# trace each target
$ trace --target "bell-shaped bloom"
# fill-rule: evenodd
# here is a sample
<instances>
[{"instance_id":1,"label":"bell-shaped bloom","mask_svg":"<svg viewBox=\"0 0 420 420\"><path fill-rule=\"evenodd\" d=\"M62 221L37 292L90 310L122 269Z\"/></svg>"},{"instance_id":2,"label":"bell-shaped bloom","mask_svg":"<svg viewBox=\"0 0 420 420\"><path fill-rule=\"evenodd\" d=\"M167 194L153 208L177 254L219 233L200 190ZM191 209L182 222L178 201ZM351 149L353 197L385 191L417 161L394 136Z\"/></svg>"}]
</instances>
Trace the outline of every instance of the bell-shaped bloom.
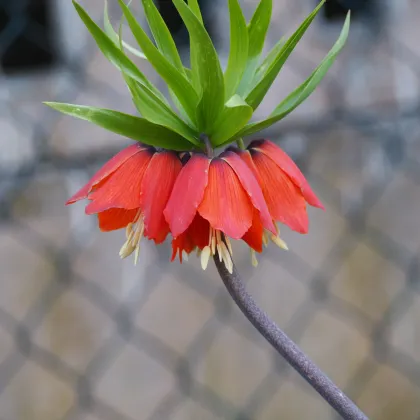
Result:
<instances>
[{"instance_id":1,"label":"bell-shaped bloom","mask_svg":"<svg viewBox=\"0 0 420 420\"><path fill-rule=\"evenodd\" d=\"M307 204L323 209L323 205L314 193L302 173L290 157L279 147L275 144L267 140L257 140L252 142L246 150L235 149L235 151L247 165L254 174L260 185L272 219L286 225L291 229L300 233L308 233L308 217L306 207ZM261 229L259 226L255 229Z\"/></svg>"},{"instance_id":2,"label":"bell-shaped bloom","mask_svg":"<svg viewBox=\"0 0 420 420\"><path fill-rule=\"evenodd\" d=\"M86 185L68 200L67 205L86 198L91 201L86 207L86 214L97 214L101 231L108 231L125 228L127 239L120 251L120 255L123 259L134 252L137 261L140 241L143 236L155 241L156 244L163 242L169 233L169 227L164 217L163 213L176 179L182 167L181 161L175 152L169 151L157 151L152 147L134 144L121 151L105 164L91 179Z\"/></svg>"},{"instance_id":3,"label":"bell-shaped bloom","mask_svg":"<svg viewBox=\"0 0 420 420\"><path fill-rule=\"evenodd\" d=\"M252 248L258 250L259 244L249 232L253 230L266 229L275 234L276 230L260 187L253 173L237 154L228 151L215 158L211 159L200 153L193 153L178 175L164 213L174 239L172 244L173 248L173 258L179 253L180 260L195 248L201 249L201 262L204 270L207 265L209 257L217 253L229 271L232 271L231 249L229 238L238 239L244 239ZM262 236L260 240L262 246Z\"/></svg>"}]
</instances>

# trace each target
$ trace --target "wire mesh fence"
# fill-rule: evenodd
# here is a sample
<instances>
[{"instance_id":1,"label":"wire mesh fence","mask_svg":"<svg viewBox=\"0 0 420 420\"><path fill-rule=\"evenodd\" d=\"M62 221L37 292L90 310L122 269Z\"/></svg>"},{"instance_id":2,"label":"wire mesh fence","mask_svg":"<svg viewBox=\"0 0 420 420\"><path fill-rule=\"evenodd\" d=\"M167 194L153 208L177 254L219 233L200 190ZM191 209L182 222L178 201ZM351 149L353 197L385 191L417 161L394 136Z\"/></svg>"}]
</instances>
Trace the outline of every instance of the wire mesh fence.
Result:
<instances>
[{"instance_id":1,"label":"wire mesh fence","mask_svg":"<svg viewBox=\"0 0 420 420\"><path fill-rule=\"evenodd\" d=\"M59 115L39 104L46 100L88 104L134 112L120 74L100 55L75 18L65 8L71 46L56 70L30 76L0 77L0 149L0 420L235 419L335 419L327 405L276 355L235 308L212 266L204 273L193 257L187 264L169 263L170 244L156 248L144 242L138 266L118 259L117 252L123 241L123 232L99 233L94 218L85 216L82 205L64 208L65 199L88 179L89 175L128 141L87 124ZM283 229L289 252L268 248L259 259L259 268L253 269L244 248L235 243L234 257L249 289L264 309L341 388L373 419L420 419L420 223L420 140L419 99L420 49L418 44L420 4L410 1L387 2L382 18L370 26L355 20L351 41L320 89L295 113L267 134L294 157L327 207L326 212L310 211L311 231L303 237ZM309 74L330 46L338 28L319 19L287 65L261 108L262 116ZM295 2L274 2L274 23L268 38L272 42L285 32L289 33L313 5L303 0ZM220 2L214 12L221 54L227 50L226 10ZM96 20L101 20L102 1L84 2ZM145 64L138 62L160 87L161 83ZM116 3L111 3L111 16L118 18ZM242 2L250 14L254 1Z\"/></svg>"}]
</instances>

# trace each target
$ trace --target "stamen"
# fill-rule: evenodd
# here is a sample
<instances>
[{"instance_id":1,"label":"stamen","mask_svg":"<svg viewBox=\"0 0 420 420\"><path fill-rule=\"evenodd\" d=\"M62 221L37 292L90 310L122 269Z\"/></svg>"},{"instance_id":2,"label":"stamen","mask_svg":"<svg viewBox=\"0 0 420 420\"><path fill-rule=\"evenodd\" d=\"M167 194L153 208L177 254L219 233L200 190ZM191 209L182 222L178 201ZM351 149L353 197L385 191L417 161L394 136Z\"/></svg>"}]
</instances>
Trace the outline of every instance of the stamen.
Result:
<instances>
[{"instance_id":1,"label":"stamen","mask_svg":"<svg viewBox=\"0 0 420 420\"><path fill-rule=\"evenodd\" d=\"M188 262L188 255L186 251L184 249L182 252L182 256L184 260Z\"/></svg>"},{"instance_id":2,"label":"stamen","mask_svg":"<svg viewBox=\"0 0 420 420\"><path fill-rule=\"evenodd\" d=\"M289 249L287 245L279 236L271 235L270 239L271 239L273 243L274 243L279 247L282 249L287 250Z\"/></svg>"},{"instance_id":3,"label":"stamen","mask_svg":"<svg viewBox=\"0 0 420 420\"><path fill-rule=\"evenodd\" d=\"M209 246L205 246L207 247L204 247L201 253L201 266L203 270L206 270L209 260L211 252L211 250Z\"/></svg>"},{"instance_id":4,"label":"stamen","mask_svg":"<svg viewBox=\"0 0 420 420\"><path fill-rule=\"evenodd\" d=\"M257 259L255 250L254 250L250 248L251 259L251 263L253 267L257 267L258 265L258 261Z\"/></svg>"},{"instance_id":5,"label":"stamen","mask_svg":"<svg viewBox=\"0 0 420 420\"><path fill-rule=\"evenodd\" d=\"M134 264L136 265L138 261L139 256L140 248L139 244L144 232L144 222L140 210L139 210L133 222L128 224L126 228L126 241L121 248L119 254L121 258L125 258L135 252L134 259Z\"/></svg>"},{"instance_id":6,"label":"stamen","mask_svg":"<svg viewBox=\"0 0 420 420\"><path fill-rule=\"evenodd\" d=\"M216 251L216 236L212 235L214 236L211 239L211 250L212 255L215 255Z\"/></svg>"},{"instance_id":7,"label":"stamen","mask_svg":"<svg viewBox=\"0 0 420 420\"><path fill-rule=\"evenodd\" d=\"M268 245L268 236L266 232L263 232L262 240L265 247L269 246Z\"/></svg>"},{"instance_id":8,"label":"stamen","mask_svg":"<svg viewBox=\"0 0 420 420\"><path fill-rule=\"evenodd\" d=\"M225 266L229 273L232 274L233 270L233 263L229 252L225 243L223 242L221 242L221 247L223 259Z\"/></svg>"},{"instance_id":9,"label":"stamen","mask_svg":"<svg viewBox=\"0 0 420 420\"><path fill-rule=\"evenodd\" d=\"M135 250L134 257L134 265L137 265L138 259L139 257L140 247L138 244Z\"/></svg>"},{"instance_id":10,"label":"stamen","mask_svg":"<svg viewBox=\"0 0 420 420\"><path fill-rule=\"evenodd\" d=\"M221 247L220 243L217 243L217 252L219 256L219 261L222 262L222 254Z\"/></svg>"},{"instance_id":11,"label":"stamen","mask_svg":"<svg viewBox=\"0 0 420 420\"><path fill-rule=\"evenodd\" d=\"M228 249L230 254L232 255L233 253L232 246L230 241L228 237L226 235L224 238Z\"/></svg>"}]
</instances>

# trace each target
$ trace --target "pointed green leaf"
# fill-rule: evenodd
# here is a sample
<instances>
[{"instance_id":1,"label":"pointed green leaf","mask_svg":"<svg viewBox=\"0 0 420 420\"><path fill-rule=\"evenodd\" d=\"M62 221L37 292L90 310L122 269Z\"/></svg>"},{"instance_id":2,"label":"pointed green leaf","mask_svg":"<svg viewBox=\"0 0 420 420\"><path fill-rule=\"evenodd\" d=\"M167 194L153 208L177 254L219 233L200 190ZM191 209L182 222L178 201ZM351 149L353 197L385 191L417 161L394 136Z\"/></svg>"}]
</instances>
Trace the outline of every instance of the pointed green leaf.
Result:
<instances>
[{"instance_id":1,"label":"pointed green leaf","mask_svg":"<svg viewBox=\"0 0 420 420\"><path fill-rule=\"evenodd\" d=\"M190 59L191 67L197 67L197 58L198 60L197 51L198 47L195 42L194 43L190 36ZM199 21L203 24L203 20L199 6L198 1L196 0L188 0L188 5ZM193 72L190 79L194 87L199 94L201 94L201 88L199 76L197 72Z\"/></svg>"},{"instance_id":2,"label":"pointed green leaf","mask_svg":"<svg viewBox=\"0 0 420 420\"><path fill-rule=\"evenodd\" d=\"M277 76L285 62L316 16L322 6L326 0L322 0L316 8L304 21L291 37L287 41L278 53L275 59L266 71L262 79L245 98L246 102L255 110L261 102Z\"/></svg>"},{"instance_id":3,"label":"pointed green leaf","mask_svg":"<svg viewBox=\"0 0 420 420\"><path fill-rule=\"evenodd\" d=\"M184 109L194 122L198 101L198 97L196 92L188 80L155 46L138 23L130 10L122 0L118 0L123 11L124 15L137 42L150 62L158 73L165 81L176 96Z\"/></svg>"},{"instance_id":4,"label":"pointed green leaf","mask_svg":"<svg viewBox=\"0 0 420 420\"><path fill-rule=\"evenodd\" d=\"M178 134L162 126L152 123L146 119L122 113L112 110L86 106L49 102L45 102L45 104L56 110L68 115L91 122L105 129L148 145L182 151L192 149L192 144Z\"/></svg>"},{"instance_id":5,"label":"pointed green leaf","mask_svg":"<svg viewBox=\"0 0 420 420\"><path fill-rule=\"evenodd\" d=\"M291 112L305 100L310 96L310 95L320 83L327 72L344 46L348 36L350 23L350 11L347 16L341 33L338 39L332 48L320 64L314 71L309 78L283 100L275 109L268 119L250 124L244 127L238 135L239 136L245 136L253 134L270 126L282 119ZM233 141L234 139L229 140Z\"/></svg>"},{"instance_id":6,"label":"pointed green leaf","mask_svg":"<svg viewBox=\"0 0 420 420\"><path fill-rule=\"evenodd\" d=\"M183 0L172 0L182 18L188 30L190 36L191 42L195 49L196 53L195 61L191 63L192 67L192 73L196 75L202 88L201 97L197 110L197 116L199 128L202 132L206 132L213 124L223 110L224 102L224 85L223 74L217 54L212 42L202 23L200 21Z\"/></svg>"},{"instance_id":7,"label":"pointed green leaf","mask_svg":"<svg viewBox=\"0 0 420 420\"><path fill-rule=\"evenodd\" d=\"M142 0L144 10L149 26L158 48L161 52L181 73L185 74L184 68L175 43L169 30L165 22L154 3L153 0Z\"/></svg>"},{"instance_id":8,"label":"pointed green leaf","mask_svg":"<svg viewBox=\"0 0 420 420\"><path fill-rule=\"evenodd\" d=\"M229 98L234 95L239 84L247 62L248 56L248 32L245 18L244 17L240 6L238 0L229 0L230 26L230 52L227 66L224 77L225 83L225 97Z\"/></svg>"},{"instance_id":9,"label":"pointed green leaf","mask_svg":"<svg viewBox=\"0 0 420 420\"><path fill-rule=\"evenodd\" d=\"M127 72L123 65L120 69L131 94L132 98L137 110L143 117L156 124L162 125L183 136L192 143L199 146L198 133L187 124L173 111L169 105L158 97L153 95L147 88L136 80ZM111 35L113 40L117 42L116 47L122 52L123 48L121 40L122 24L123 21L121 19L119 34L112 30L116 35ZM108 25L109 19L106 14L104 20L106 28Z\"/></svg>"},{"instance_id":10,"label":"pointed green leaf","mask_svg":"<svg viewBox=\"0 0 420 420\"><path fill-rule=\"evenodd\" d=\"M114 64L117 68L122 69L131 77L143 85L154 95L158 97L163 101L166 102L166 100L162 94L144 75L135 65L114 43L90 17L87 13L78 3L73 0L74 7L87 28L93 37L101 51L110 62Z\"/></svg>"},{"instance_id":11,"label":"pointed green leaf","mask_svg":"<svg viewBox=\"0 0 420 420\"><path fill-rule=\"evenodd\" d=\"M225 105L224 111L216 121L213 130L210 134L210 139L213 146L216 147L232 137L242 129L252 116L254 110L238 95L234 95Z\"/></svg>"},{"instance_id":12,"label":"pointed green leaf","mask_svg":"<svg viewBox=\"0 0 420 420\"><path fill-rule=\"evenodd\" d=\"M188 0L188 5L191 10L195 15L200 22L203 23L203 20L200 8L197 0Z\"/></svg>"},{"instance_id":13,"label":"pointed green leaf","mask_svg":"<svg viewBox=\"0 0 420 420\"><path fill-rule=\"evenodd\" d=\"M268 68L271 67L276 58L280 51L283 47L285 43L285 37L282 37L272 48L257 69L251 84L250 83L249 90L245 93L247 94L261 81Z\"/></svg>"},{"instance_id":14,"label":"pointed green leaf","mask_svg":"<svg viewBox=\"0 0 420 420\"><path fill-rule=\"evenodd\" d=\"M105 1L104 14L104 29L106 34L114 43L118 45L120 41L119 35L117 34L112 25L109 18L107 1ZM134 55L140 58L147 60L146 56L140 51L136 49L127 43L123 41L122 42L123 46L130 52Z\"/></svg>"},{"instance_id":15,"label":"pointed green leaf","mask_svg":"<svg viewBox=\"0 0 420 420\"><path fill-rule=\"evenodd\" d=\"M261 53L263 49L266 36L271 19L272 7L272 0L261 0L248 26L248 37L249 43L247 65L238 88L237 93L243 96L246 91L249 84L253 78L258 65Z\"/></svg>"}]
</instances>

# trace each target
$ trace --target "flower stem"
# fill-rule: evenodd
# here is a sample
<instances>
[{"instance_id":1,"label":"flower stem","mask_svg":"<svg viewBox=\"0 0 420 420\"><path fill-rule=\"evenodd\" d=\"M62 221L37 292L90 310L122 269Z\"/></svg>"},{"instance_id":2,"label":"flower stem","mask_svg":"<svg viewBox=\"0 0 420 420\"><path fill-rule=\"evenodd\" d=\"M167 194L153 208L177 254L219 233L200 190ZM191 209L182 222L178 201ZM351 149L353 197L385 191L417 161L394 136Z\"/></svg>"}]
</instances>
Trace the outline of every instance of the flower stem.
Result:
<instances>
[{"instance_id":1,"label":"flower stem","mask_svg":"<svg viewBox=\"0 0 420 420\"><path fill-rule=\"evenodd\" d=\"M367 416L334 384L302 351L267 315L264 311L260 309L252 297L246 290L239 274L234 265L232 274L229 273L223 262L220 262L218 255L214 255L214 260L218 271L229 293L235 302L246 317L262 335L286 360L336 411L343 419L350 420L368 420Z\"/></svg>"},{"instance_id":2,"label":"flower stem","mask_svg":"<svg viewBox=\"0 0 420 420\"><path fill-rule=\"evenodd\" d=\"M237 144L240 149L245 150L245 145L242 138L238 138L236 141Z\"/></svg>"},{"instance_id":3,"label":"flower stem","mask_svg":"<svg viewBox=\"0 0 420 420\"><path fill-rule=\"evenodd\" d=\"M203 143L205 145L206 153L209 158L212 158L213 156L213 149L209 138L206 134L202 133L201 135L200 133L200 139Z\"/></svg>"}]
</instances>

